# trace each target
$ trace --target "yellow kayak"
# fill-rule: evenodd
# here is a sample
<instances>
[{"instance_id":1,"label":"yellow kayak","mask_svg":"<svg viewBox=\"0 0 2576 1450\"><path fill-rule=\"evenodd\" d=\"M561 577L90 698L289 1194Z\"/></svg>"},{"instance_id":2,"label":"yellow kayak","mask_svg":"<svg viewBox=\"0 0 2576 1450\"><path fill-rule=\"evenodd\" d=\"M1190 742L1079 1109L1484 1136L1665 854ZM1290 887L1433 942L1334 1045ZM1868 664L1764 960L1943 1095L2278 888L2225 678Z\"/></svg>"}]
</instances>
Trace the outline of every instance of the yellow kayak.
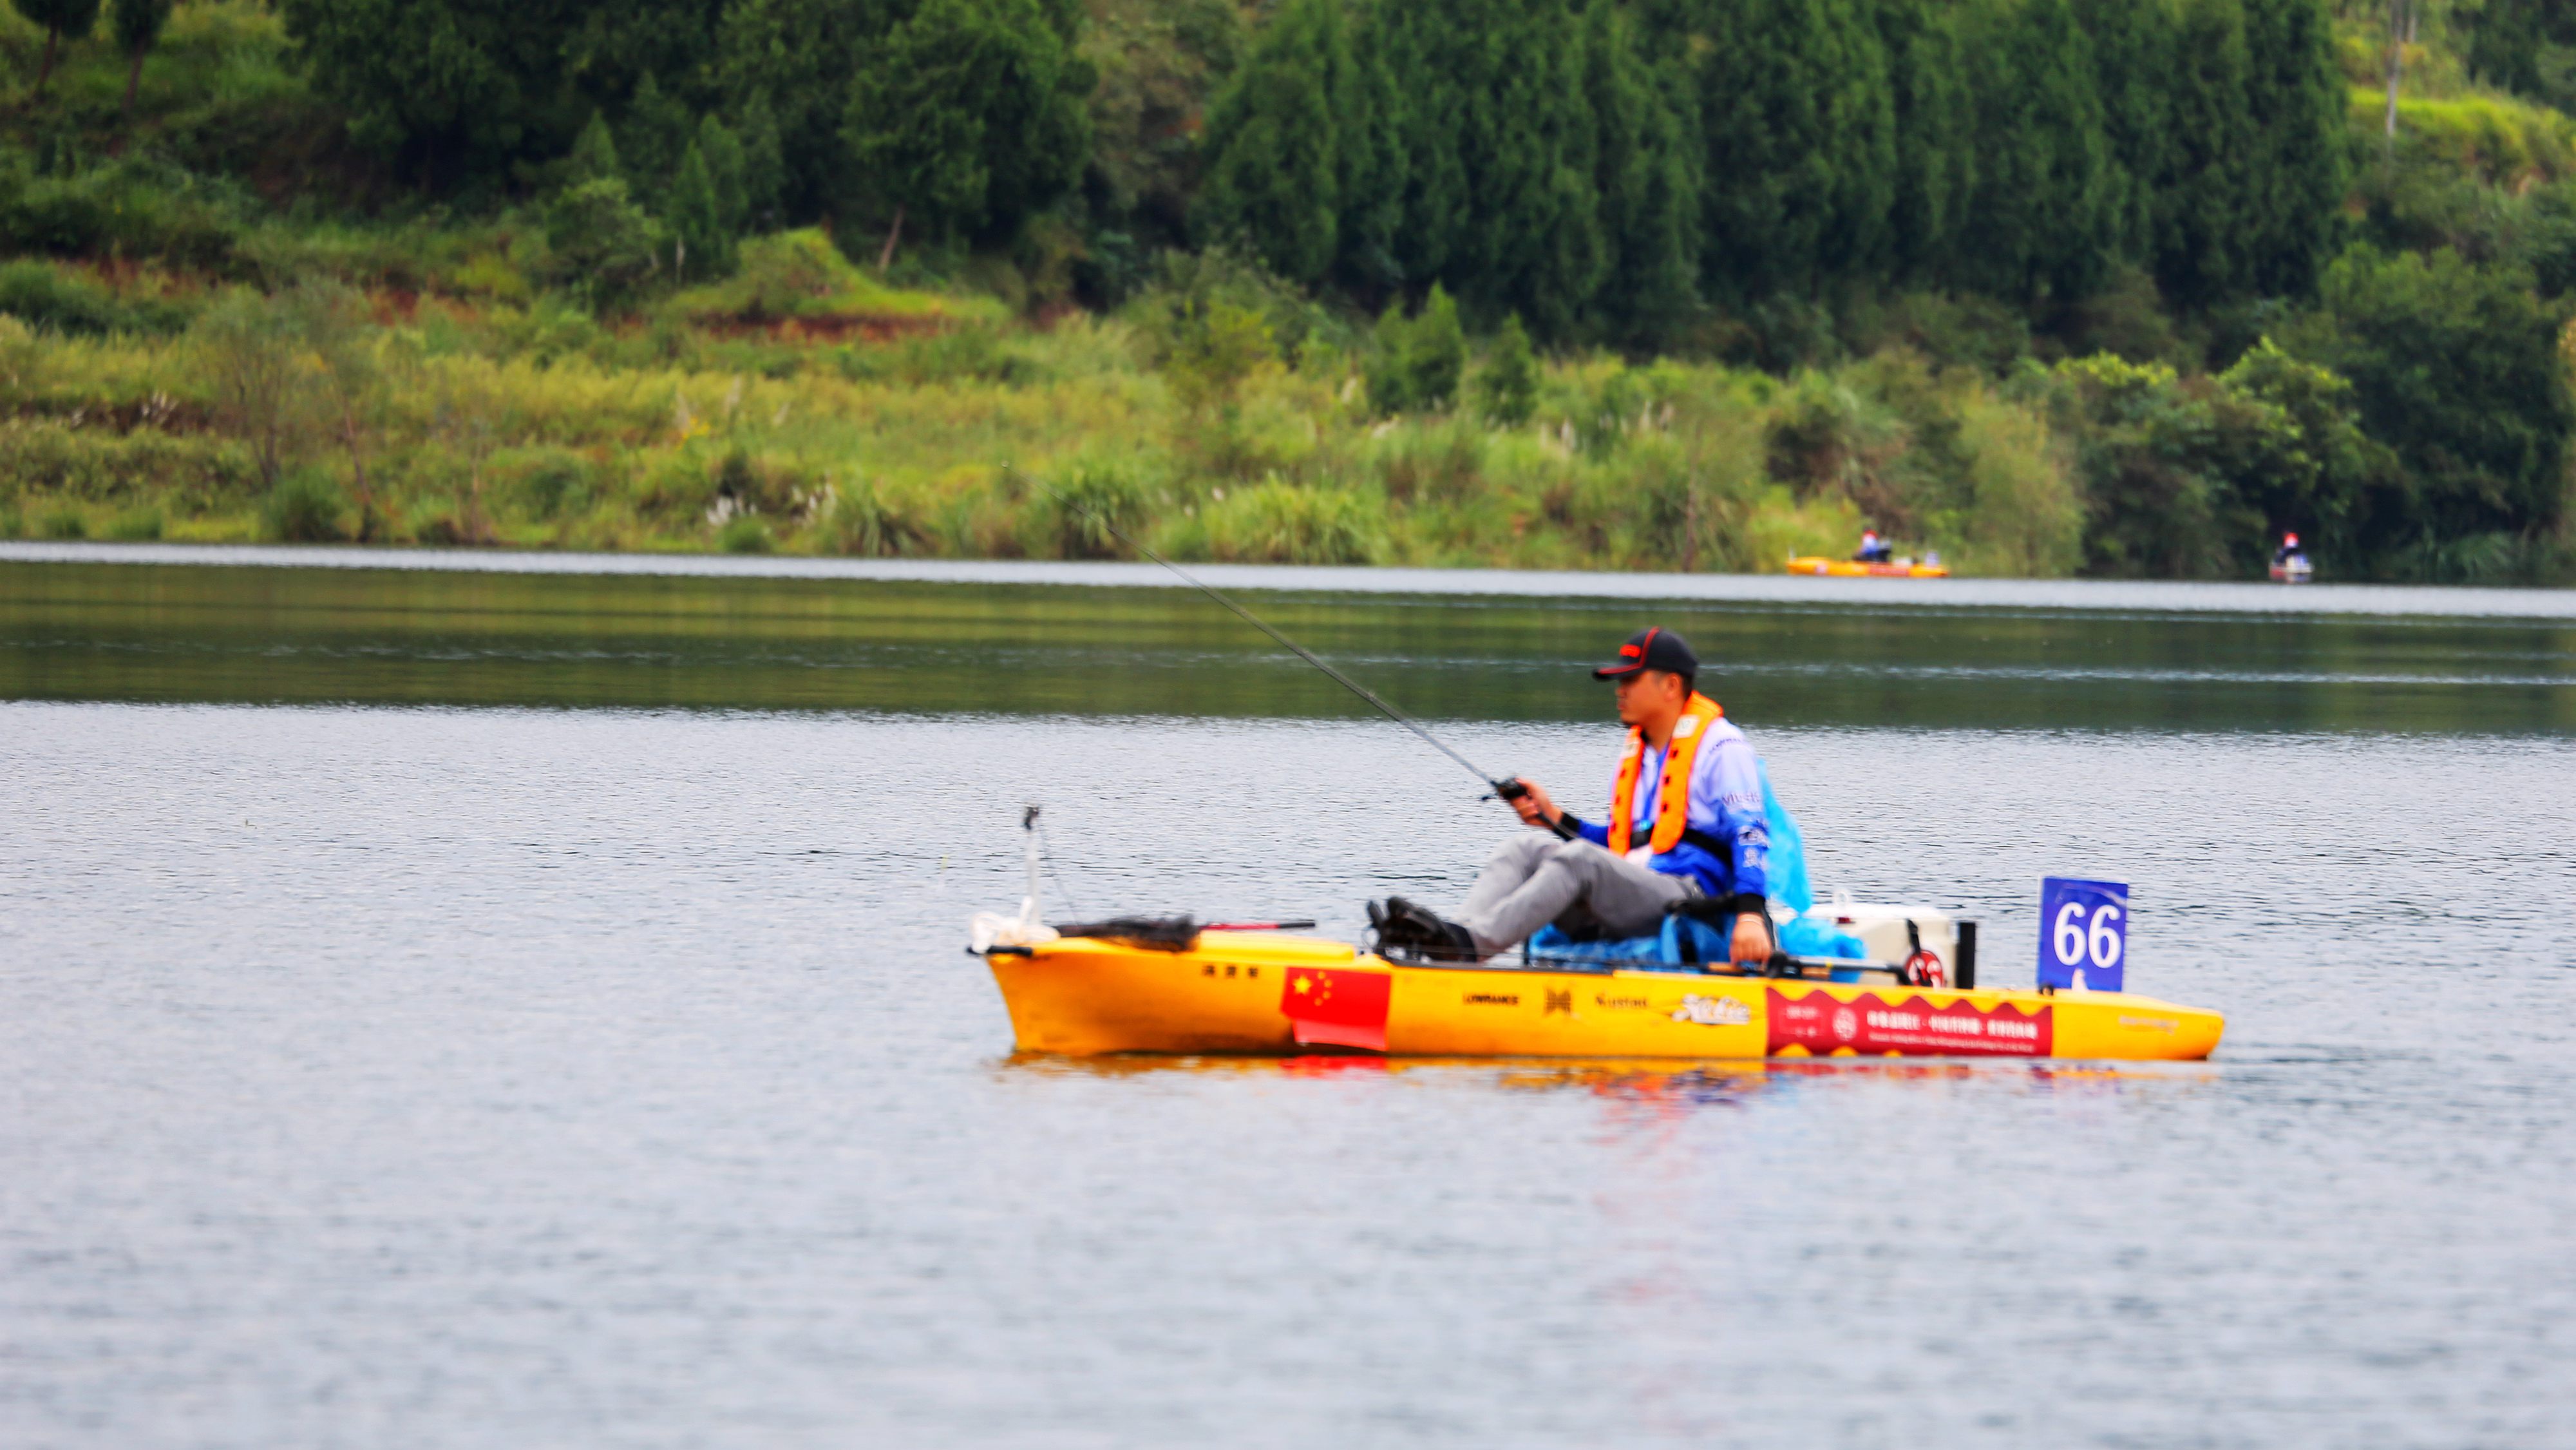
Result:
<instances>
[{"instance_id":1,"label":"yellow kayak","mask_svg":"<svg viewBox=\"0 0 2576 1450\"><path fill-rule=\"evenodd\" d=\"M1946 578L1951 573L1945 565L1934 563L1897 562L1871 563L1820 556L1796 556L1788 560L1786 571L1791 574L1829 577Z\"/></svg>"},{"instance_id":2,"label":"yellow kayak","mask_svg":"<svg viewBox=\"0 0 2576 1450\"><path fill-rule=\"evenodd\" d=\"M1403 965L1330 940L1278 933L1207 930L1180 951L1088 936L993 948L986 957L1005 1000L1020 1050L1085 1056L1109 1053L1284 1054L1320 1046L1359 1048L1395 1056L1755 1059L1805 1057L2002 1057L2110 1060L2199 1060L2215 1049L2223 1029L2221 1014L2133 994L1909 987L1880 969L1882 983L1665 971Z\"/></svg>"}]
</instances>

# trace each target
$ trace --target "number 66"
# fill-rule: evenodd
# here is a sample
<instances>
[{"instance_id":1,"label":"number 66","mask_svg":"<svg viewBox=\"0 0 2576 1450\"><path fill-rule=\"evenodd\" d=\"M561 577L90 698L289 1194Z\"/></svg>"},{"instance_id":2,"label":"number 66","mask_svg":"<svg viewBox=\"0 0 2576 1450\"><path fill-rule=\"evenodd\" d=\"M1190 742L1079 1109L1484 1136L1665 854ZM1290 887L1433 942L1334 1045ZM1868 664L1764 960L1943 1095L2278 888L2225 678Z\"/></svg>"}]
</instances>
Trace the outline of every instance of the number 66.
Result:
<instances>
[{"instance_id":1,"label":"number 66","mask_svg":"<svg viewBox=\"0 0 2576 1450\"><path fill-rule=\"evenodd\" d=\"M2088 958L2088 933L2081 919L2085 912L2085 903L2070 900L2061 906L2052 933L2052 942L2057 960L2069 966L2082 965ZM2117 904L2104 903L2092 912L2089 933L2089 957L2095 967L2107 971L2118 963L2122 949L2122 938L2117 925L2124 913Z\"/></svg>"}]
</instances>

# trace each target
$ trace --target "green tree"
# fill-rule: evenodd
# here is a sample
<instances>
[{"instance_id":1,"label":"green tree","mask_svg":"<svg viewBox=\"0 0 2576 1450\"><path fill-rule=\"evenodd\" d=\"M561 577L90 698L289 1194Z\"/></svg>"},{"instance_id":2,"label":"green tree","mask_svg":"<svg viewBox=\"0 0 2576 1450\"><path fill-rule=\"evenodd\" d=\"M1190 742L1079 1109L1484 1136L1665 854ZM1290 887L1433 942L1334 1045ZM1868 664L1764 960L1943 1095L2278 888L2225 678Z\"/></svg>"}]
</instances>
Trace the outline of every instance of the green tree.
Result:
<instances>
[{"instance_id":1,"label":"green tree","mask_svg":"<svg viewBox=\"0 0 2576 1450\"><path fill-rule=\"evenodd\" d=\"M788 179L780 132L766 92L755 92L742 102L739 113L740 172L744 225L751 230L773 229L777 224L777 213L784 198Z\"/></svg>"},{"instance_id":2,"label":"green tree","mask_svg":"<svg viewBox=\"0 0 2576 1450\"><path fill-rule=\"evenodd\" d=\"M2404 473L2404 490L2378 498L2355 532L2361 548L2384 559L2412 546L2485 534L2535 536L2558 524L2564 508L2568 444L2576 422L2558 342L2561 312L2534 297L2527 276L2511 268L2477 266L2445 248L2430 255L2386 255L2363 249L2346 254L2325 271L2318 311L2286 331L2283 348L2351 380L2356 411L2368 433L2391 450Z\"/></svg>"},{"instance_id":3,"label":"green tree","mask_svg":"<svg viewBox=\"0 0 2576 1450\"><path fill-rule=\"evenodd\" d=\"M1087 98L1094 78L1072 45L1080 14L1068 0L926 0L864 57L852 85L845 134L853 155L896 209L889 243L909 213L930 235L996 238L1013 233L1025 218L1063 193L1078 176L1088 142Z\"/></svg>"},{"instance_id":4,"label":"green tree","mask_svg":"<svg viewBox=\"0 0 2576 1450\"><path fill-rule=\"evenodd\" d=\"M2265 520L2260 533L2238 539L2238 574L2259 578L2269 546L2285 531L2299 533L2313 557L2328 565L2362 562L2353 531L2375 495L2394 486L2395 464L2385 447L2366 435L2355 412L2352 382L2327 369L2291 356L2265 337L2215 380L2221 396L2261 409L2255 429L2238 431L2245 444L2224 461L2240 501Z\"/></svg>"},{"instance_id":5,"label":"green tree","mask_svg":"<svg viewBox=\"0 0 2576 1450\"><path fill-rule=\"evenodd\" d=\"M2177 64L2190 65L2192 56L2178 53L2173 8L2163 0L2075 0L2074 13L2078 27L2089 37L2107 155L2105 191L2109 230L2122 260L2144 263L2155 255L2159 221L2157 199L2167 171L2170 116L2168 93ZM2199 0L2183 0L2197 9Z\"/></svg>"},{"instance_id":6,"label":"green tree","mask_svg":"<svg viewBox=\"0 0 2576 1450\"><path fill-rule=\"evenodd\" d=\"M1936 279L1950 261L1953 243L1976 184L1976 104L1968 86L1959 46L1957 9L1918 0L1882 0L1877 21L1886 50L1897 145L1889 221L1891 273L1907 283Z\"/></svg>"},{"instance_id":7,"label":"green tree","mask_svg":"<svg viewBox=\"0 0 2576 1450\"><path fill-rule=\"evenodd\" d=\"M599 180L622 179L624 174L613 135L602 114L594 109L590 120L578 135L566 163L567 185Z\"/></svg>"},{"instance_id":8,"label":"green tree","mask_svg":"<svg viewBox=\"0 0 2576 1450\"><path fill-rule=\"evenodd\" d=\"M1959 281L2008 299L2084 296L2100 283L2112 255L2117 219L2110 203L2109 158L2089 46L2064 0L1975 0L1964 13L1970 87L1978 102L1976 190L1961 227L1955 258Z\"/></svg>"},{"instance_id":9,"label":"green tree","mask_svg":"<svg viewBox=\"0 0 2576 1450\"><path fill-rule=\"evenodd\" d=\"M654 73L645 71L628 103L618 132L617 151L624 163L630 190L645 206L661 210L671 187L676 183L684 154L693 139L693 122L687 107L676 97L665 94Z\"/></svg>"},{"instance_id":10,"label":"green tree","mask_svg":"<svg viewBox=\"0 0 2576 1450\"><path fill-rule=\"evenodd\" d=\"M2347 89L2336 62L2331 18L2319 0L2243 0L2247 46L2251 61L2247 99L2254 157L2249 229L2244 245L2248 279L2256 292L2276 296L2309 296L2336 244L2339 208L2346 192Z\"/></svg>"},{"instance_id":11,"label":"green tree","mask_svg":"<svg viewBox=\"0 0 2576 1450\"><path fill-rule=\"evenodd\" d=\"M168 20L174 0L115 0L113 19L114 34L119 47L129 58L129 69L122 107L123 117L130 125L144 59L157 42Z\"/></svg>"},{"instance_id":12,"label":"green tree","mask_svg":"<svg viewBox=\"0 0 2576 1450\"><path fill-rule=\"evenodd\" d=\"M1443 409L1455 400L1464 373L1467 351L1457 305L1442 286L1435 283L1403 339L1401 358L1410 406L1421 409Z\"/></svg>"},{"instance_id":13,"label":"green tree","mask_svg":"<svg viewBox=\"0 0 2576 1450\"><path fill-rule=\"evenodd\" d=\"M2235 0L2183 0L2172 72L2168 172L2161 197L2156 271L2167 298L2186 306L2205 307L2245 290L2251 281L2244 245L2254 224L2251 167L2257 142L2246 100L2250 65L2242 12Z\"/></svg>"},{"instance_id":14,"label":"green tree","mask_svg":"<svg viewBox=\"0 0 2576 1450\"><path fill-rule=\"evenodd\" d=\"M1563 0L1519 0L1492 5L1474 76L1478 104L1470 106L1458 140L1469 181L1469 223L1445 272L1449 285L1485 318L1510 310L1528 318L1542 337L1565 337L1601 283L1608 261L1595 192L1596 135L1586 90L1580 19Z\"/></svg>"},{"instance_id":15,"label":"green tree","mask_svg":"<svg viewBox=\"0 0 2576 1450\"><path fill-rule=\"evenodd\" d=\"M748 163L745 147L733 131L711 114L701 121L695 143L708 177L714 204L714 214L729 237L740 237L750 226L753 212L747 175Z\"/></svg>"},{"instance_id":16,"label":"green tree","mask_svg":"<svg viewBox=\"0 0 2576 1450\"><path fill-rule=\"evenodd\" d=\"M1855 0L1701 0L1691 15L1704 141L1705 270L1714 289L1742 300L1876 271L1894 248L1886 223L1895 200L1897 151L1887 57L1872 13Z\"/></svg>"},{"instance_id":17,"label":"green tree","mask_svg":"<svg viewBox=\"0 0 2576 1450\"><path fill-rule=\"evenodd\" d=\"M1379 11L1363 10L1358 15L1347 42L1335 50L1328 88L1336 129L1339 267L1345 280L1364 287L1385 287L1402 280L1395 241L1404 219L1404 199L1409 168L1402 130L1402 102L1384 42L1387 32Z\"/></svg>"},{"instance_id":18,"label":"green tree","mask_svg":"<svg viewBox=\"0 0 2576 1450\"><path fill-rule=\"evenodd\" d=\"M1610 335L1625 341L1651 342L1678 324L1690 307L1698 246L1698 190L1696 128L1686 74L1678 65L1657 67L1646 59L1627 13L1613 0L1591 0L1583 16L1584 91L1593 120L1593 184L1606 252L1604 276L1592 309Z\"/></svg>"},{"instance_id":19,"label":"green tree","mask_svg":"<svg viewBox=\"0 0 2576 1450\"><path fill-rule=\"evenodd\" d=\"M570 93L559 74L567 21L557 6L420 0L280 0L288 33L316 92L342 109L353 141L415 164L425 184L453 178L532 150L547 155L577 123L581 110L559 117L556 108Z\"/></svg>"},{"instance_id":20,"label":"green tree","mask_svg":"<svg viewBox=\"0 0 2576 1450\"><path fill-rule=\"evenodd\" d=\"M34 88L35 97L42 98L56 61L61 40L67 36L75 40L86 38L94 28L100 8L100 0L11 0L12 5L23 17L46 32L46 43Z\"/></svg>"},{"instance_id":21,"label":"green tree","mask_svg":"<svg viewBox=\"0 0 2576 1450\"><path fill-rule=\"evenodd\" d=\"M1196 226L1202 237L1244 241L1278 275L1306 285L1321 280L1338 255L1340 147L1331 87L1336 74L1351 69L1341 22L1341 0L1292 0L1261 33L1245 63L1210 106L1205 143L1209 163Z\"/></svg>"},{"instance_id":22,"label":"green tree","mask_svg":"<svg viewBox=\"0 0 2576 1450\"><path fill-rule=\"evenodd\" d=\"M1455 398L1464 373L1467 349L1455 301L1435 282L1420 311L1408 320L1401 302L1391 303L1376 324L1365 374L1372 409L1384 414L1446 408Z\"/></svg>"},{"instance_id":23,"label":"green tree","mask_svg":"<svg viewBox=\"0 0 2576 1450\"><path fill-rule=\"evenodd\" d=\"M655 255L660 242L651 217L632 200L625 180L614 176L573 182L556 195L546 212L548 246L558 278L599 308L625 305L657 268Z\"/></svg>"},{"instance_id":24,"label":"green tree","mask_svg":"<svg viewBox=\"0 0 2576 1450\"><path fill-rule=\"evenodd\" d=\"M2464 57L2473 76L2486 83L2567 109L2570 51L2576 48L2576 11L2561 0L2486 0L2470 15Z\"/></svg>"},{"instance_id":25,"label":"green tree","mask_svg":"<svg viewBox=\"0 0 2576 1450\"><path fill-rule=\"evenodd\" d=\"M1462 7L1461 0L1422 0L1408 4L1389 0L1376 10L1372 30L1383 53L1398 101L1392 125L1403 160L1403 190L1392 250L1396 274L1412 285L1446 274L1468 220L1471 184L1460 147L1462 121L1472 95L1463 78L1477 72L1474 53L1478 15Z\"/></svg>"},{"instance_id":26,"label":"green tree","mask_svg":"<svg viewBox=\"0 0 2576 1450\"><path fill-rule=\"evenodd\" d=\"M711 70L720 98L732 107L755 165L763 142L754 111L765 113L778 164L775 193L765 202L796 218L850 201L851 180L860 170L848 143L849 82L891 22L887 6L836 0L728 0L718 25Z\"/></svg>"},{"instance_id":27,"label":"green tree","mask_svg":"<svg viewBox=\"0 0 2576 1450\"><path fill-rule=\"evenodd\" d=\"M1081 191L1089 223L1106 243L1093 260L1104 293L1122 293L1140 278L1140 250L1185 242L1207 155L1204 124L1210 102L1239 66L1248 35L1245 17L1229 0L1090 0L1081 51L1100 77L1090 103L1093 142Z\"/></svg>"},{"instance_id":28,"label":"green tree","mask_svg":"<svg viewBox=\"0 0 2576 1450\"><path fill-rule=\"evenodd\" d=\"M735 268L737 232L727 216L723 198L700 145L693 141L685 152L669 192L668 217L675 244L673 270L678 280L721 277Z\"/></svg>"},{"instance_id":29,"label":"green tree","mask_svg":"<svg viewBox=\"0 0 2576 1450\"><path fill-rule=\"evenodd\" d=\"M1499 330L1476 381L1477 400L1485 418L1504 426L1517 426L1527 422L1534 412L1540 373L1531 342L1517 315L1512 315Z\"/></svg>"}]
</instances>

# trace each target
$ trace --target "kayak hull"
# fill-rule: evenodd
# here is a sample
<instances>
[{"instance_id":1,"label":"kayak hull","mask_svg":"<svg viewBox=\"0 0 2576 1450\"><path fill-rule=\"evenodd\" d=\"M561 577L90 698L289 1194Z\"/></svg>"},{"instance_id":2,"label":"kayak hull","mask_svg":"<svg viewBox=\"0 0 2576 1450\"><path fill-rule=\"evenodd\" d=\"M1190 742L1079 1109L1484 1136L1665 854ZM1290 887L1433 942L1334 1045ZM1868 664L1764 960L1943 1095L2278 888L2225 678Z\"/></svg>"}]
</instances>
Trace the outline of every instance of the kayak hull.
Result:
<instances>
[{"instance_id":1,"label":"kayak hull","mask_svg":"<svg viewBox=\"0 0 2576 1450\"><path fill-rule=\"evenodd\" d=\"M1789 574L1822 577L1945 578L1951 573L1945 565L1921 563L1875 563L1815 556L1798 556L1787 561L1786 570Z\"/></svg>"},{"instance_id":2,"label":"kayak hull","mask_svg":"<svg viewBox=\"0 0 2576 1450\"><path fill-rule=\"evenodd\" d=\"M1279 934L1206 932L1190 950L1173 952L1092 939L1064 939L989 957L1021 1050L1084 1056L1112 1053L1285 1054L1322 1048L1361 1048L1394 1056L1744 1059L1806 1057L2007 1057L2103 1060L2196 1060L2208 1057L2224 1030L2220 1014L2130 994L1939 989L1655 971L1397 965L1342 943Z\"/></svg>"}]
</instances>

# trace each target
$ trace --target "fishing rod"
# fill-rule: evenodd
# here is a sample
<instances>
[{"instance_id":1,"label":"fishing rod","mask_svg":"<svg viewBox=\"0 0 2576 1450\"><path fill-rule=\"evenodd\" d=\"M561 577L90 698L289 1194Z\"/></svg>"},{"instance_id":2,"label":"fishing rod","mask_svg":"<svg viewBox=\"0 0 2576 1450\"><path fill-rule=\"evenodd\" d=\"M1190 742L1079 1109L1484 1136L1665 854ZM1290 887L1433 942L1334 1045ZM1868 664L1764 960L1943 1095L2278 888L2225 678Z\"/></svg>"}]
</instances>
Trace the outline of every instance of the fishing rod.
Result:
<instances>
[{"instance_id":1,"label":"fishing rod","mask_svg":"<svg viewBox=\"0 0 2576 1450\"><path fill-rule=\"evenodd\" d=\"M1073 509L1137 553L1168 570L1256 628L1475 776L1497 799L1516 802L1529 790L1518 779L1492 776L1432 734L1426 727L1366 686L1354 680L1229 597L1127 534L1108 518L1085 503L1067 496L1033 475L1030 480L1062 506ZM1578 835L1561 814L1548 828L1562 839L1573 840ZM1004 464L1005 473L1014 472L1009 464Z\"/></svg>"}]
</instances>

